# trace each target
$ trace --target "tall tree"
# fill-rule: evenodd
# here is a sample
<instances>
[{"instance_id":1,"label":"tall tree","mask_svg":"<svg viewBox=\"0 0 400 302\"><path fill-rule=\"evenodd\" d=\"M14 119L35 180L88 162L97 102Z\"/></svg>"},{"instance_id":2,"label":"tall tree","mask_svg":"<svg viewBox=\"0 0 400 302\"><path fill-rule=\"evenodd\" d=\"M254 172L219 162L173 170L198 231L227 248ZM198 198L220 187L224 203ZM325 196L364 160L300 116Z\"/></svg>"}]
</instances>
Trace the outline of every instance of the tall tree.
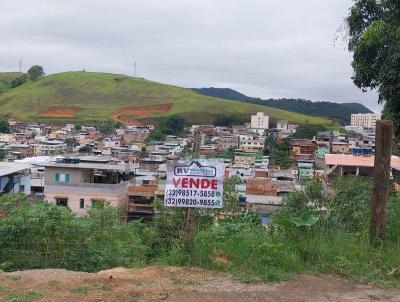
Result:
<instances>
[{"instance_id":1,"label":"tall tree","mask_svg":"<svg viewBox=\"0 0 400 302\"><path fill-rule=\"evenodd\" d=\"M10 127L7 121L3 120L0 120L0 133L9 133L10 131Z\"/></svg>"},{"instance_id":2,"label":"tall tree","mask_svg":"<svg viewBox=\"0 0 400 302\"><path fill-rule=\"evenodd\" d=\"M354 3L346 20L349 39L348 47L349 51L353 52L353 60L352 64L354 71L353 80L356 85L364 91L368 89L377 90L379 94L379 103L384 103L384 115L394 121L396 129L396 137L400 139L400 30L400 0L354 0Z\"/></svg>"},{"instance_id":3,"label":"tall tree","mask_svg":"<svg viewBox=\"0 0 400 302\"><path fill-rule=\"evenodd\" d=\"M38 65L34 65L27 71L28 77L29 79L34 81L45 74L44 71L43 67Z\"/></svg>"}]
</instances>

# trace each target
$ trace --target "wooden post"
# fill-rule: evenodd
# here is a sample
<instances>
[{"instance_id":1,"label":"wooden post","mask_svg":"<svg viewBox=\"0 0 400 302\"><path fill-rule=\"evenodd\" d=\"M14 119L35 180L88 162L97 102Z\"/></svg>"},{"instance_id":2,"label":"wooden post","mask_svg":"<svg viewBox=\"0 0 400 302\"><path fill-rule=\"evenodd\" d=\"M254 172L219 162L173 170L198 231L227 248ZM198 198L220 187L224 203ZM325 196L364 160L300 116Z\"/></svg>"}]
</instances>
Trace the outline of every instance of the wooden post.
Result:
<instances>
[{"instance_id":1,"label":"wooden post","mask_svg":"<svg viewBox=\"0 0 400 302\"><path fill-rule=\"evenodd\" d=\"M371 243L376 243L377 238L383 240L385 236L387 209L387 204L389 191L389 187L391 164L391 157L393 133L393 122L390 120L377 120L376 125L375 154L374 168L373 185L371 199L371 212L370 235Z\"/></svg>"},{"instance_id":2,"label":"wooden post","mask_svg":"<svg viewBox=\"0 0 400 302\"><path fill-rule=\"evenodd\" d=\"M194 233L195 229L196 217L196 212L195 208L188 207L186 210L185 235L186 236L185 240L185 244L184 248L188 251L190 251L192 247ZM201 138L201 134L199 129L196 129L194 133L193 147L192 152L192 158L194 159L198 159L200 155Z\"/></svg>"}]
</instances>

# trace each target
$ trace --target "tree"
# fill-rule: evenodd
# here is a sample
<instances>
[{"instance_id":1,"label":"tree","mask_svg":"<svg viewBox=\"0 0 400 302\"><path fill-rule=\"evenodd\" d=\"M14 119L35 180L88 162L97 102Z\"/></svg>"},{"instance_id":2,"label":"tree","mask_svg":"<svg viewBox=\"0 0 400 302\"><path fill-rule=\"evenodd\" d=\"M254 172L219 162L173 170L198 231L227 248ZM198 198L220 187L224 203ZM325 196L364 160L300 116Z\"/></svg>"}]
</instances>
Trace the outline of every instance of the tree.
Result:
<instances>
[{"instance_id":1,"label":"tree","mask_svg":"<svg viewBox=\"0 0 400 302\"><path fill-rule=\"evenodd\" d=\"M185 123L185 119L182 117L178 115L175 115L170 117L165 121L166 134L172 134L176 135L180 133L184 130Z\"/></svg>"},{"instance_id":2,"label":"tree","mask_svg":"<svg viewBox=\"0 0 400 302\"><path fill-rule=\"evenodd\" d=\"M148 156L148 152L145 146L144 145L141 149L140 156L139 154L140 158L147 158Z\"/></svg>"},{"instance_id":3,"label":"tree","mask_svg":"<svg viewBox=\"0 0 400 302\"><path fill-rule=\"evenodd\" d=\"M281 141L276 143L276 149L272 156L275 162L275 164L279 165L282 169L287 169L290 165L291 164L290 155L291 144L289 139L285 138L285 139Z\"/></svg>"},{"instance_id":4,"label":"tree","mask_svg":"<svg viewBox=\"0 0 400 302\"><path fill-rule=\"evenodd\" d=\"M44 75L45 74L44 71L43 67L38 65L35 65L31 67L27 72L29 80L35 81L36 80L40 77Z\"/></svg>"},{"instance_id":5,"label":"tree","mask_svg":"<svg viewBox=\"0 0 400 302\"><path fill-rule=\"evenodd\" d=\"M97 129L103 134L109 134L116 128L122 127L120 126L122 125L120 122L111 120L106 120L101 122L97 125Z\"/></svg>"},{"instance_id":6,"label":"tree","mask_svg":"<svg viewBox=\"0 0 400 302\"><path fill-rule=\"evenodd\" d=\"M0 120L0 133L9 133L10 131L10 127L7 121L3 120Z\"/></svg>"},{"instance_id":7,"label":"tree","mask_svg":"<svg viewBox=\"0 0 400 302\"><path fill-rule=\"evenodd\" d=\"M305 139L311 139L318 134L319 131L326 131L329 129L322 125L304 124L303 125L299 125L296 130L296 132L293 136L294 138Z\"/></svg>"},{"instance_id":8,"label":"tree","mask_svg":"<svg viewBox=\"0 0 400 302\"><path fill-rule=\"evenodd\" d=\"M400 69L400 1L396 0L355 0L349 15L346 19L348 38L349 36L348 47L349 51L353 52L353 59L352 66L354 71L353 78L354 84L365 92L368 89L373 90L377 90L379 94L379 103L384 103L384 116L392 119L395 124L396 132L396 137L400 139L400 73L398 72Z\"/></svg>"},{"instance_id":9,"label":"tree","mask_svg":"<svg viewBox=\"0 0 400 302\"><path fill-rule=\"evenodd\" d=\"M245 118L241 117L237 115L231 114L233 115L218 115L214 120L214 125L217 126L223 126L231 128L234 124L238 124L242 123L246 121Z\"/></svg>"},{"instance_id":10,"label":"tree","mask_svg":"<svg viewBox=\"0 0 400 302\"><path fill-rule=\"evenodd\" d=\"M78 142L76 138L74 137L69 137L71 138L66 138L65 140L65 144L70 147L76 147L78 144Z\"/></svg>"},{"instance_id":11,"label":"tree","mask_svg":"<svg viewBox=\"0 0 400 302\"><path fill-rule=\"evenodd\" d=\"M269 155L272 154L276 147L277 141L274 135L273 134L269 134L265 139L264 144L264 153L265 155Z\"/></svg>"},{"instance_id":12,"label":"tree","mask_svg":"<svg viewBox=\"0 0 400 302\"><path fill-rule=\"evenodd\" d=\"M21 75L23 76L18 77L13 80L12 80L10 84L11 88L14 88L19 86L25 83L26 83L28 78L26 74Z\"/></svg>"}]
</instances>

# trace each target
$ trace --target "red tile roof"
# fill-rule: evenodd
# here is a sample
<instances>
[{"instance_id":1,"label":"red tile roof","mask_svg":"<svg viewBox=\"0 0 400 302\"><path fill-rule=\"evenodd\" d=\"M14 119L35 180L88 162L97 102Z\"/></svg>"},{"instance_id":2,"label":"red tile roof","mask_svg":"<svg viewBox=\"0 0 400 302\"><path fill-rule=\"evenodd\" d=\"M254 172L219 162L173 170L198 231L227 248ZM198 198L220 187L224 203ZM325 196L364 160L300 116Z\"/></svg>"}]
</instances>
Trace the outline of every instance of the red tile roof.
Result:
<instances>
[{"instance_id":1,"label":"red tile roof","mask_svg":"<svg viewBox=\"0 0 400 302\"><path fill-rule=\"evenodd\" d=\"M374 165L374 156L360 156L341 154L325 154L325 163L328 165L350 166L369 167L373 167ZM400 157L396 156L392 156L391 159L391 167L400 167Z\"/></svg>"}]
</instances>

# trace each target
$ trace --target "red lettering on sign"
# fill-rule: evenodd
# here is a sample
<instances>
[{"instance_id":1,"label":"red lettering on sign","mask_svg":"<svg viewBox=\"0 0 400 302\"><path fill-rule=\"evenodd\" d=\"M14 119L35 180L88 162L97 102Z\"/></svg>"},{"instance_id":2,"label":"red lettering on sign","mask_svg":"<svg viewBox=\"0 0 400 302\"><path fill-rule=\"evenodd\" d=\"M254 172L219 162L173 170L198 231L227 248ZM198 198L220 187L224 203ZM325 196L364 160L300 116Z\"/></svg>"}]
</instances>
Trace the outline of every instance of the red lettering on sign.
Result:
<instances>
[{"instance_id":1,"label":"red lettering on sign","mask_svg":"<svg viewBox=\"0 0 400 302\"><path fill-rule=\"evenodd\" d=\"M176 179L177 178L173 178L173 184L175 188L179 186L180 180L180 178Z\"/></svg>"},{"instance_id":2,"label":"red lettering on sign","mask_svg":"<svg viewBox=\"0 0 400 302\"><path fill-rule=\"evenodd\" d=\"M195 178L197 179L189 178L173 178L173 184L175 188L179 187L179 186L183 188L191 188L189 189L195 188L208 189L217 190L218 181L215 179L210 180L205 178Z\"/></svg>"},{"instance_id":3,"label":"red lettering on sign","mask_svg":"<svg viewBox=\"0 0 400 302\"><path fill-rule=\"evenodd\" d=\"M200 186L199 181L200 183L199 179L195 179L191 178L190 181L190 188L199 188L199 184Z\"/></svg>"},{"instance_id":4,"label":"red lettering on sign","mask_svg":"<svg viewBox=\"0 0 400 302\"><path fill-rule=\"evenodd\" d=\"M210 185L210 181L207 179L201 179L201 188L204 189L208 188Z\"/></svg>"}]
</instances>

